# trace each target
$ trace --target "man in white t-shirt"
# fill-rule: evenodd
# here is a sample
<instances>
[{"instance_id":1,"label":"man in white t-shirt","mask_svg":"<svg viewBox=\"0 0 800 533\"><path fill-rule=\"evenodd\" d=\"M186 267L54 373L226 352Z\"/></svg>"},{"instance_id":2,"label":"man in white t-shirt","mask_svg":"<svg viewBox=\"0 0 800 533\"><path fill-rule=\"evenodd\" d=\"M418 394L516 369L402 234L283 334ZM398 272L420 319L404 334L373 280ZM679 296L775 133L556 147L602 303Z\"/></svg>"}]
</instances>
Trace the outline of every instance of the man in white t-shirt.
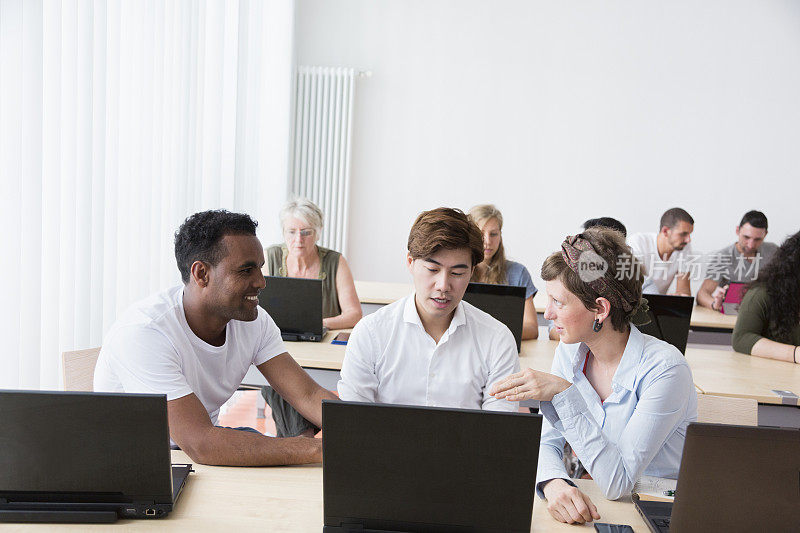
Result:
<instances>
[{"instance_id":1,"label":"man in white t-shirt","mask_svg":"<svg viewBox=\"0 0 800 533\"><path fill-rule=\"evenodd\" d=\"M363 318L354 328L348 342L338 387L339 397L344 400L509 411L516 411L518 404L496 399L489 394L492 384L504 376L519 371L520 366L514 338L507 326L462 300L475 266L483 260L483 244L481 231L464 213L455 209L439 208L420 214L411 230L408 241L408 267L414 282L414 293Z\"/></svg>"},{"instance_id":2,"label":"man in white t-shirt","mask_svg":"<svg viewBox=\"0 0 800 533\"><path fill-rule=\"evenodd\" d=\"M691 296L690 279L692 275L698 275L701 264L693 254L690 245L694 222L693 218L683 208L671 208L662 215L659 233L639 233L628 237L628 243L636 257L643 263L645 270L645 292L666 294L675 278L676 286L673 294Z\"/></svg>"},{"instance_id":3,"label":"man in white t-shirt","mask_svg":"<svg viewBox=\"0 0 800 533\"><path fill-rule=\"evenodd\" d=\"M120 316L105 338L95 370L94 387L95 391L163 394L167 396L168 414L171 439L197 463L245 466L321 462L321 440L307 437L273 438L262 435L255 430L244 431L216 426L219 409L237 389L250 366L255 365L274 388L306 418L321 427L321 400L336 397L317 385L286 351L279 330L267 313L258 306L258 293L266 285L261 269L264 264L263 248L255 234L257 223L247 215L218 210L197 213L186 219L175 236L175 255L184 284L138 302Z\"/></svg>"}]
</instances>

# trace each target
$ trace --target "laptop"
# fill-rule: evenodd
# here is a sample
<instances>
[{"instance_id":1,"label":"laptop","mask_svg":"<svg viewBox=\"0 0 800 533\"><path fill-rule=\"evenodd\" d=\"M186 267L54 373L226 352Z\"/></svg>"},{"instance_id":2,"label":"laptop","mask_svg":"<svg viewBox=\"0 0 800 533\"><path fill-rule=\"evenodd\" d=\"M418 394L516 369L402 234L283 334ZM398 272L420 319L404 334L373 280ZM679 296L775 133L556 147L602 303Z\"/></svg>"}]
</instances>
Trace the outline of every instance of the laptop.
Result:
<instances>
[{"instance_id":1,"label":"laptop","mask_svg":"<svg viewBox=\"0 0 800 533\"><path fill-rule=\"evenodd\" d=\"M280 330L283 340L290 341L306 341L321 342L327 332L327 328L323 327L322 304L322 280L271 276L265 276L266 287L259 292L259 303L270 315Z\"/></svg>"},{"instance_id":2,"label":"laptop","mask_svg":"<svg viewBox=\"0 0 800 533\"><path fill-rule=\"evenodd\" d=\"M33 391L0 391L0 522L110 523L120 518L162 518L172 510L192 469L192 464L171 465L166 395Z\"/></svg>"},{"instance_id":3,"label":"laptop","mask_svg":"<svg viewBox=\"0 0 800 533\"><path fill-rule=\"evenodd\" d=\"M653 532L730 531L800 532L800 430L793 428L781 428L692 423L688 427L678 479L674 503L642 501L634 497L635 507Z\"/></svg>"},{"instance_id":4,"label":"laptop","mask_svg":"<svg viewBox=\"0 0 800 533\"><path fill-rule=\"evenodd\" d=\"M685 354L694 302L694 298L690 296L678 296L654 294L642 294L648 302L649 309L648 314L649 322L637 327L641 332L648 334L673 345Z\"/></svg>"},{"instance_id":5,"label":"laptop","mask_svg":"<svg viewBox=\"0 0 800 533\"><path fill-rule=\"evenodd\" d=\"M738 315L739 306L743 298L747 283L735 282L730 282L723 301L722 308L724 315Z\"/></svg>"},{"instance_id":6,"label":"laptop","mask_svg":"<svg viewBox=\"0 0 800 533\"><path fill-rule=\"evenodd\" d=\"M473 410L349 402L326 400L323 404L323 484L325 532L379 532L398 531L421 532L530 532L535 481L542 421L541 415Z\"/></svg>"},{"instance_id":7,"label":"laptop","mask_svg":"<svg viewBox=\"0 0 800 533\"><path fill-rule=\"evenodd\" d=\"M521 344L526 287L517 286L477 283L471 282L468 286L463 298L467 302L490 315L507 326L513 335L519 352L521 348Z\"/></svg>"}]
</instances>

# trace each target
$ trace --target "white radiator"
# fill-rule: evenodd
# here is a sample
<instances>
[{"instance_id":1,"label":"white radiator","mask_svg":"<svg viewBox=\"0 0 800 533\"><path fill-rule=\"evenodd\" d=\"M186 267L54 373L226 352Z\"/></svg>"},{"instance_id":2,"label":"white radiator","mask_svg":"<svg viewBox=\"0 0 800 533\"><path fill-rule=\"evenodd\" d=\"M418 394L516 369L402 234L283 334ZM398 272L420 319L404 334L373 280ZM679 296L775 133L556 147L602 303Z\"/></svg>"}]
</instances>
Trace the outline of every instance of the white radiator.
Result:
<instances>
[{"instance_id":1,"label":"white radiator","mask_svg":"<svg viewBox=\"0 0 800 533\"><path fill-rule=\"evenodd\" d=\"M356 71L352 68L299 66L296 77L295 102L291 181L289 189L291 195L306 197L318 205L324 213L324 228L319 244L343 253L347 254L347 229L349 198L349 183L353 100Z\"/></svg>"}]
</instances>

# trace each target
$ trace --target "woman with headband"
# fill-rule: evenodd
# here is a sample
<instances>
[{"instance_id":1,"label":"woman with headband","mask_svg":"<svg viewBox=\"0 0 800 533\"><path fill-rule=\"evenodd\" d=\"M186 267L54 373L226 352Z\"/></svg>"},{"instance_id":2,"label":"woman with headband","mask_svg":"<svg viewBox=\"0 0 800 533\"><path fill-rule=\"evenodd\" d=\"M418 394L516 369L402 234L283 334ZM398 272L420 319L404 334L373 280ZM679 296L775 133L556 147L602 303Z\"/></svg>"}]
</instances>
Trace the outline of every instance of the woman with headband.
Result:
<instances>
[{"instance_id":1,"label":"woman with headband","mask_svg":"<svg viewBox=\"0 0 800 533\"><path fill-rule=\"evenodd\" d=\"M601 228L591 228L564 240L561 251L548 256L541 269L548 295L545 318L553 320L561 339L556 351L550 374L528 369L510 376L493 387L492 394L510 401L539 400L541 412L544 416L536 484L537 494L548 501L548 510L555 519L568 523L584 523L600 518L594 503L570 481L563 462L564 443L568 443L607 498L616 499L630 493L635 482L643 475L677 478L687 425L697 418L697 402L691 372L682 354L673 346L640 332L630 321L633 316L647 307L642 298L643 271L619 232Z\"/></svg>"}]
</instances>

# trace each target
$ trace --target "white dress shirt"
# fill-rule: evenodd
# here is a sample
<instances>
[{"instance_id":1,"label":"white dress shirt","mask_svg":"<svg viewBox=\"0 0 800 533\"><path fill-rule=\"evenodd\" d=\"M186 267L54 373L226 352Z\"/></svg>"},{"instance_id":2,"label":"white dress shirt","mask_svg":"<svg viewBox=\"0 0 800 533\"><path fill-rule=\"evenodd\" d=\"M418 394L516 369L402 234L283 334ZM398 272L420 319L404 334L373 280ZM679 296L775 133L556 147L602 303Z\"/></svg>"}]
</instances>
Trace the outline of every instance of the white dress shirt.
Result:
<instances>
[{"instance_id":1,"label":"white dress shirt","mask_svg":"<svg viewBox=\"0 0 800 533\"><path fill-rule=\"evenodd\" d=\"M518 410L518 403L495 399L489 393L492 385L498 380L518 371L520 367L514 337L506 326L486 313L463 301L458 304L450 325L437 344L425 330L417 312L414 293L361 319L353 330L348 342L338 385L340 399L354 401L512 411Z\"/></svg>"},{"instance_id":2,"label":"white dress shirt","mask_svg":"<svg viewBox=\"0 0 800 533\"><path fill-rule=\"evenodd\" d=\"M551 402L541 402L540 411L544 416L537 474L537 493L543 498L540 483L556 478L569 479L562 459L565 439L608 499L616 499L630 492L635 482L643 475L677 479L687 425L697 419L697 398L690 369L683 356L675 347L639 331L632 325L630 336L617 369L612 379L612 394L603 402L582 371L589 348L583 343L558 345L551 372L573 384L569 388L554 396Z\"/></svg>"}]
</instances>

